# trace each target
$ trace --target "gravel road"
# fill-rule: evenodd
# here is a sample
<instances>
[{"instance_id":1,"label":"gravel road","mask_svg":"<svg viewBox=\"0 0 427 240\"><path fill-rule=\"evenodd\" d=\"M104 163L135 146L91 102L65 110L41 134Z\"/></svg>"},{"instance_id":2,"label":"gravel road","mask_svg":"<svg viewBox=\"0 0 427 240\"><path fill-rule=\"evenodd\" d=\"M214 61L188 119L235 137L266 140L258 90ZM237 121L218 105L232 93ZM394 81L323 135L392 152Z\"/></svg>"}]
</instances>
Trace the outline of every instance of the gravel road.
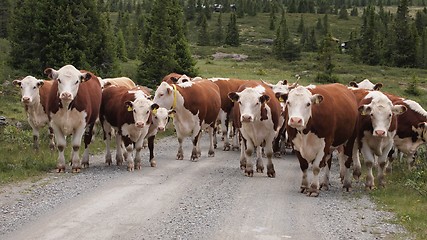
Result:
<instances>
[{"instance_id":1,"label":"gravel road","mask_svg":"<svg viewBox=\"0 0 427 240\"><path fill-rule=\"evenodd\" d=\"M125 166L105 166L102 154L91 157L91 167L78 174L66 173L50 173L42 180L5 186L0 189L0 239L62 239L198 239L262 239L266 240L285 239L408 239L408 235L402 227L390 223L393 218L392 214L379 210L382 206L376 206L364 192L361 184L356 184L353 192L347 193L342 191L338 175L338 165L333 165L330 190L321 192L318 198L307 197L299 192L301 173L295 155L288 155L273 159L277 177L272 179L261 173L255 173L253 178L245 177L239 168L239 152L223 152L221 142L212 159L207 157L207 137L202 138L202 156L197 163L189 161L191 151L190 140L185 140L184 160L175 160L178 143L174 137L168 137L156 142L157 168L149 167L147 150L143 154L143 170L128 173Z\"/></svg>"}]
</instances>

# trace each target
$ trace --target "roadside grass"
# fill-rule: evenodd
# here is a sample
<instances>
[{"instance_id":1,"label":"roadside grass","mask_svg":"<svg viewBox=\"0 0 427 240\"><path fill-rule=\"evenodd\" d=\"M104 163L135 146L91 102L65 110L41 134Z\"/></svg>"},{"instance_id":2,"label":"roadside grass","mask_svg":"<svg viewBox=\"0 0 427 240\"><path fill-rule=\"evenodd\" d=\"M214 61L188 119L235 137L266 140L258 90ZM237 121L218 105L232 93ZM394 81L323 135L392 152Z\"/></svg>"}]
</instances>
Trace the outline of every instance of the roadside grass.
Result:
<instances>
[{"instance_id":1,"label":"roadside grass","mask_svg":"<svg viewBox=\"0 0 427 240\"><path fill-rule=\"evenodd\" d=\"M427 211L427 170L426 153L424 147L420 152L417 162L417 168L411 171L408 170L406 162L393 162L393 173L386 176L387 184L386 188L377 189L370 194L377 203L379 207L381 207L385 210L393 212L396 214L396 223L403 225L407 230L415 234L416 238L420 240L427 239L427 219L426 215Z\"/></svg>"}]
</instances>

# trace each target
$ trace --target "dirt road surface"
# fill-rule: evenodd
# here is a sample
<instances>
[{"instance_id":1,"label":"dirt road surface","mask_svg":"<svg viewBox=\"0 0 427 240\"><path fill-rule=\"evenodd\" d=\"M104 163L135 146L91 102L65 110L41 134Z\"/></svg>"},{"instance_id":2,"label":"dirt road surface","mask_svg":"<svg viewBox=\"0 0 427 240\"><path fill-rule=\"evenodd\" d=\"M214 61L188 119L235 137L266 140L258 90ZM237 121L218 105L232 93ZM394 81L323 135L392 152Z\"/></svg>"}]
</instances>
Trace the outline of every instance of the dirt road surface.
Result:
<instances>
[{"instance_id":1,"label":"dirt road surface","mask_svg":"<svg viewBox=\"0 0 427 240\"><path fill-rule=\"evenodd\" d=\"M198 162L190 162L191 147L189 139L185 140L184 160L175 160L178 143L175 138L169 137L156 142L157 168L149 167L147 149L143 154L143 170L128 173L125 166L105 166L102 154L91 157L91 167L78 174L66 173L58 174L52 173L42 180L3 187L0 192L0 239L62 239L121 239L261 239L265 240L292 239L407 239L407 235L402 227L389 223L393 218L392 214L380 211L381 207L374 204L364 192L361 183L355 185L354 191L349 193L343 192L338 176L338 168L336 164L332 168L331 186L329 191L322 191L319 197L313 198L299 192L301 177L298 161L294 155L286 155L273 160L276 171L276 178L268 178L265 173L255 173L253 178L246 177L239 168L239 151L223 152L221 141L214 157L207 157L207 136L202 139L202 156Z\"/></svg>"}]
</instances>

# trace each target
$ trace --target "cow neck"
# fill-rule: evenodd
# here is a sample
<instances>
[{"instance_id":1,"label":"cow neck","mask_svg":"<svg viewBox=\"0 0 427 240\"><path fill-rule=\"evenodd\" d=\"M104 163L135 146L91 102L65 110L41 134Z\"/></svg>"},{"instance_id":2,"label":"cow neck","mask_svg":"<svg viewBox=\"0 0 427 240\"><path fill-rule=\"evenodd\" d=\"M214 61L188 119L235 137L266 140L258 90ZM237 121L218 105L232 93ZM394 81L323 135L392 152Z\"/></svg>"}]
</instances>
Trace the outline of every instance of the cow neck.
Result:
<instances>
[{"instance_id":1,"label":"cow neck","mask_svg":"<svg viewBox=\"0 0 427 240\"><path fill-rule=\"evenodd\" d=\"M175 110L177 103L177 89L175 84L172 84L174 91L174 96L173 101L172 110Z\"/></svg>"}]
</instances>

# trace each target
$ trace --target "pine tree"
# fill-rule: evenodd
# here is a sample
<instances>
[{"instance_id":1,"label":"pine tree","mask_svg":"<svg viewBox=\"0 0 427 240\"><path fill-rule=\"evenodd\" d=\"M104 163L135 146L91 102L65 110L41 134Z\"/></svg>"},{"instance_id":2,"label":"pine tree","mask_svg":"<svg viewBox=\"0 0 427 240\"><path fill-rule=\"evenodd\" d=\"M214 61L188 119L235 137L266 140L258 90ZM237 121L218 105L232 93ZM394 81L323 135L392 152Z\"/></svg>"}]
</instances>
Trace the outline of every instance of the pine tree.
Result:
<instances>
[{"instance_id":1,"label":"pine tree","mask_svg":"<svg viewBox=\"0 0 427 240\"><path fill-rule=\"evenodd\" d=\"M276 57L278 59L285 59L286 57L286 53L285 55L286 49L286 45L289 39L289 32L286 21L285 12L286 11L282 10L281 19L279 27L277 28L276 35L273 45L273 53Z\"/></svg>"},{"instance_id":2,"label":"pine tree","mask_svg":"<svg viewBox=\"0 0 427 240\"><path fill-rule=\"evenodd\" d=\"M6 38L8 35L8 28L7 30L10 15L11 7L10 1L8 0L3 0L1 1L0 2L0 38Z\"/></svg>"},{"instance_id":3,"label":"pine tree","mask_svg":"<svg viewBox=\"0 0 427 240\"><path fill-rule=\"evenodd\" d=\"M12 47L11 52L11 63L15 68L36 74L41 72L47 67L61 67L66 64L72 64L78 68L82 69L86 69L100 75L114 71L116 67L115 51L113 42L112 35L107 32L107 21L104 15L98 12L95 1L86 1L82 0L68 1L60 1L46 0L42 1L34 0L28 0L17 4L11 22L11 27L10 38Z\"/></svg>"},{"instance_id":4,"label":"pine tree","mask_svg":"<svg viewBox=\"0 0 427 240\"><path fill-rule=\"evenodd\" d=\"M353 7L350 14L352 16L356 16L357 18L358 14L358 10L357 7Z\"/></svg>"},{"instance_id":5,"label":"pine tree","mask_svg":"<svg viewBox=\"0 0 427 240\"><path fill-rule=\"evenodd\" d=\"M117 32L116 40L117 52L117 57L122 61L126 62L127 60L127 56L126 45L122 29Z\"/></svg>"},{"instance_id":6,"label":"pine tree","mask_svg":"<svg viewBox=\"0 0 427 240\"><path fill-rule=\"evenodd\" d=\"M271 8L270 13L269 24L269 28L270 30L274 30L275 28L276 17L274 8Z\"/></svg>"},{"instance_id":7,"label":"pine tree","mask_svg":"<svg viewBox=\"0 0 427 240\"><path fill-rule=\"evenodd\" d=\"M342 7L340 9L338 19L348 20L349 18L347 10L345 4L342 4Z\"/></svg>"},{"instance_id":8,"label":"pine tree","mask_svg":"<svg viewBox=\"0 0 427 240\"><path fill-rule=\"evenodd\" d=\"M360 48L361 50L362 62L371 65L376 65L381 61L380 56L378 51L379 49L377 38L376 24L375 19L375 8L370 6L366 8L366 14L364 14L362 27Z\"/></svg>"},{"instance_id":9,"label":"pine tree","mask_svg":"<svg viewBox=\"0 0 427 240\"><path fill-rule=\"evenodd\" d=\"M290 13L296 13L297 11L297 9L295 0L291 0L287 8L287 12Z\"/></svg>"},{"instance_id":10,"label":"pine tree","mask_svg":"<svg viewBox=\"0 0 427 240\"><path fill-rule=\"evenodd\" d=\"M312 51L313 52L318 50L318 45L315 32L315 29L313 28L310 33L307 41L305 49L308 51Z\"/></svg>"},{"instance_id":11,"label":"pine tree","mask_svg":"<svg viewBox=\"0 0 427 240\"><path fill-rule=\"evenodd\" d=\"M319 64L320 67L322 72L317 75L316 80L317 82L324 83L330 83L337 82L337 78L333 75L333 70L335 66L333 63L333 57L336 50L336 44L332 37L330 33L328 33L324 38L322 41L318 54L318 58Z\"/></svg>"},{"instance_id":12,"label":"pine tree","mask_svg":"<svg viewBox=\"0 0 427 240\"><path fill-rule=\"evenodd\" d=\"M401 0L396 14L396 18L394 24L394 29L396 36L395 48L394 61L397 67L411 67L415 66L415 51L416 51L414 43L413 35L411 35L409 23L409 17L408 0Z\"/></svg>"},{"instance_id":13,"label":"pine tree","mask_svg":"<svg viewBox=\"0 0 427 240\"><path fill-rule=\"evenodd\" d=\"M188 0L187 3L185 10L185 15L187 20L191 20L195 19L196 13L196 0Z\"/></svg>"},{"instance_id":14,"label":"pine tree","mask_svg":"<svg viewBox=\"0 0 427 240\"><path fill-rule=\"evenodd\" d=\"M217 45L221 45L223 43L224 39L224 33L222 21L222 13L220 12L218 16L217 22L216 25L216 29L213 36L214 40L216 44Z\"/></svg>"},{"instance_id":15,"label":"pine tree","mask_svg":"<svg viewBox=\"0 0 427 240\"><path fill-rule=\"evenodd\" d=\"M210 45L210 40L208 30L208 25L206 16L203 13L202 21L200 25L198 37L198 42L196 43L200 46L206 46Z\"/></svg>"},{"instance_id":16,"label":"pine tree","mask_svg":"<svg viewBox=\"0 0 427 240\"><path fill-rule=\"evenodd\" d=\"M235 13L231 13L230 18L230 20L227 26L227 34L225 40L225 44L232 46L239 46L240 44L238 26L237 28L236 15Z\"/></svg>"},{"instance_id":17,"label":"pine tree","mask_svg":"<svg viewBox=\"0 0 427 240\"><path fill-rule=\"evenodd\" d=\"M205 16L207 20L211 20L212 16L212 14L211 9L209 5L209 1L207 0L205 0L204 3L205 8L203 10Z\"/></svg>"},{"instance_id":18,"label":"pine tree","mask_svg":"<svg viewBox=\"0 0 427 240\"><path fill-rule=\"evenodd\" d=\"M299 24L297 30L298 33L303 33L303 32L305 29L303 15L301 15Z\"/></svg>"}]
</instances>

